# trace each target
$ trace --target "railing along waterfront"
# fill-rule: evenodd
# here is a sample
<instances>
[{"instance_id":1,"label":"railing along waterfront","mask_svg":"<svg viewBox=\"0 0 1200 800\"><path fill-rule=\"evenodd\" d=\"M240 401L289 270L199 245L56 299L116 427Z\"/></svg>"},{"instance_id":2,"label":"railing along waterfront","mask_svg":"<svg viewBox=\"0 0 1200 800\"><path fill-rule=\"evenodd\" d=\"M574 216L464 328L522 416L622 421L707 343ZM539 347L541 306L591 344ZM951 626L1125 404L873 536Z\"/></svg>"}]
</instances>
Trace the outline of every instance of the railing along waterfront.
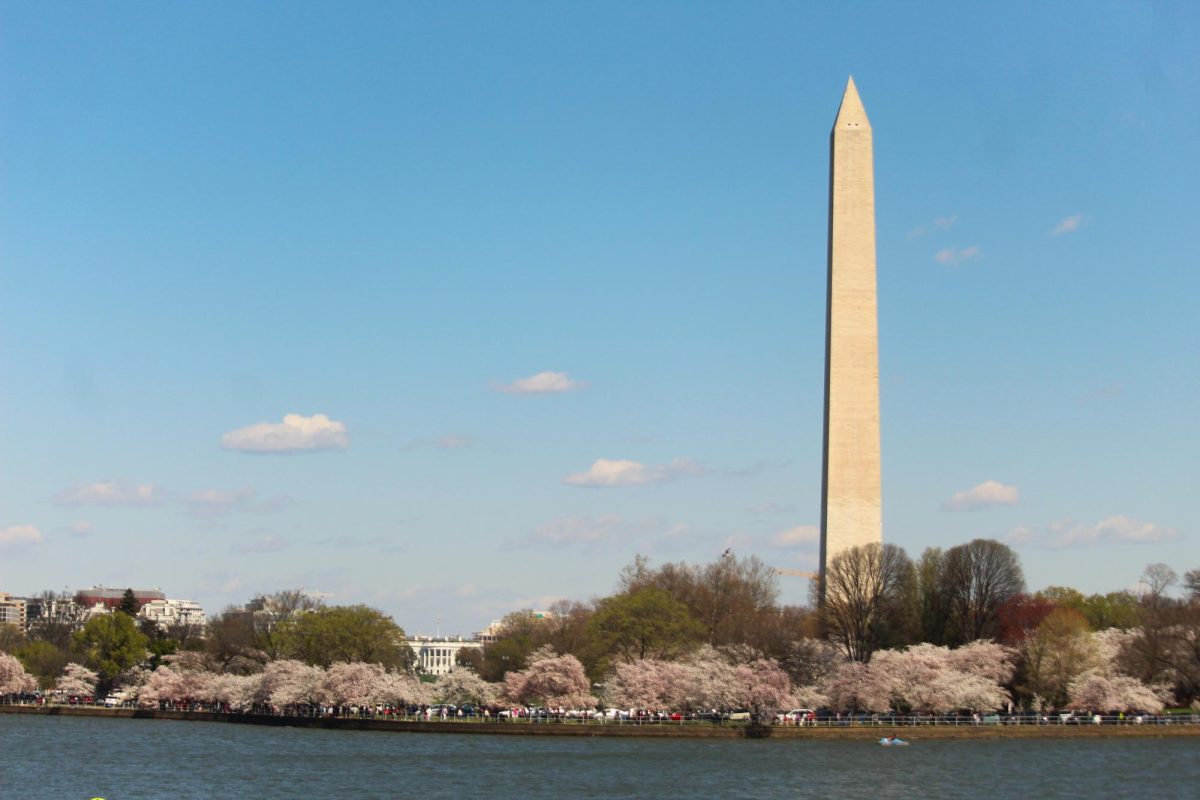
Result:
<instances>
[{"instance_id":1,"label":"railing along waterfront","mask_svg":"<svg viewBox=\"0 0 1200 800\"><path fill-rule=\"evenodd\" d=\"M843 713L825 714L798 720L769 719L732 720L720 712L702 712L678 715L650 712L621 712L614 716L581 712L524 712L520 709L502 709L497 712L441 715L436 711L413 707L301 706L285 708L257 705L247 708L232 708L225 704L193 702L163 702L150 706L130 702L114 706L108 703L79 701L71 702L51 701L41 698L2 696L0 704L61 708L121 708L181 712L243 714L283 717L367 719L384 721L442 723L449 722L488 725L571 725L742 726L754 724L804 728L849 728L941 726L964 727L1029 726L1200 725L1200 711L1165 712L1160 714L1063 712L996 714Z\"/></svg>"}]
</instances>

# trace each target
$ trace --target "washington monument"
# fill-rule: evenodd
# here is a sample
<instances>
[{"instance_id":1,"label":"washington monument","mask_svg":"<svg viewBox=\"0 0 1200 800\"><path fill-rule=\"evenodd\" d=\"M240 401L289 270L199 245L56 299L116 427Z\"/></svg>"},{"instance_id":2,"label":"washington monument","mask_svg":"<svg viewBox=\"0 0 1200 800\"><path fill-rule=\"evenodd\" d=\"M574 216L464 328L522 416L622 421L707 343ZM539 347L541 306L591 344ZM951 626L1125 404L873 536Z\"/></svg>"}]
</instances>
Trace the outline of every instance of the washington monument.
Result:
<instances>
[{"instance_id":1,"label":"washington monument","mask_svg":"<svg viewBox=\"0 0 1200 800\"><path fill-rule=\"evenodd\" d=\"M882 542L875 238L872 131L852 77L846 87L831 134L826 355L822 508L820 538L820 594L823 601L828 561L840 552L854 546Z\"/></svg>"}]
</instances>

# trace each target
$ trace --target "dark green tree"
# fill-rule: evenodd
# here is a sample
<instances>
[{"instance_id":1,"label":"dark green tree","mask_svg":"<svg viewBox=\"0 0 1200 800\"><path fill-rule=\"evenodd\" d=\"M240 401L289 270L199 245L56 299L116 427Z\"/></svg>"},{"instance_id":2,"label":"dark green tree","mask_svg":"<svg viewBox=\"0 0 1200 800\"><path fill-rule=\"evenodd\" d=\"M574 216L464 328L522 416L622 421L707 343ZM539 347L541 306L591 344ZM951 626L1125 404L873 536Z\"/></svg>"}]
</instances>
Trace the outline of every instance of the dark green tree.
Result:
<instances>
[{"instance_id":1,"label":"dark green tree","mask_svg":"<svg viewBox=\"0 0 1200 800\"><path fill-rule=\"evenodd\" d=\"M703 624L690 613L688 607L662 589L649 587L607 598L600 602L590 624L607 651L620 658L627 660L654 658L665 659L674 657L700 643L708 632Z\"/></svg>"},{"instance_id":2,"label":"dark green tree","mask_svg":"<svg viewBox=\"0 0 1200 800\"><path fill-rule=\"evenodd\" d=\"M283 653L292 658L326 668L337 662L361 662L382 664L385 668L411 670L415 658L405 641L404 633L388 615L364 605L324 607L298 614L277 630Z\"/></svg>"},{"instance_id":3,"label":"dark green tree","mask_svg":"<svg viewBox=\"0 0 1200 800\"><path fill-rule=\"evenodd\" d=\"M126 614L120 612L94 616L73 638L74 647L84 664L97 672L101 678L97 690L98 694L106 693L111 687L114 680L124 671L144 661L147 657L149 640L138 628L133 618Z\"/></svg>"},{"instance_id":4,"label":"dark green tree","mask_svg":"<svg viewBox=\"0 0 1200 800\"><path fill-rule=\"evenodd\" d=\"M43 689L50 689L67 664L72 660L70 654L66 649L46 641L34 640L26 643L13 653L21 662L27 671L36 678Z\"/></svg>"},{"instance_id":5,"label":"dark green tree","mask_svg":"<svg viewBox=\"0 0 1200 800\"><path fill-rule=\"evenodd\" d=\"M124 592L120 603L117 610L132 617L136 617L139 610L140 606L131 588L127 588Z\"/></svg>"}]
</instances>

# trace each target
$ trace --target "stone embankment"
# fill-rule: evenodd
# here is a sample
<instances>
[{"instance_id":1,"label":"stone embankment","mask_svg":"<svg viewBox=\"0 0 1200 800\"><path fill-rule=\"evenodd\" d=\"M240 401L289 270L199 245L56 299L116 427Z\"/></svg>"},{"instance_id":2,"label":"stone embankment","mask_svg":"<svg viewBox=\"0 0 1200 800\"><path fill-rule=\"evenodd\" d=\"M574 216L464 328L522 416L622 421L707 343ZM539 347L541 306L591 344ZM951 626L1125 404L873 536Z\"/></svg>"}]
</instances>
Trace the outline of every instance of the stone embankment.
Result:
<instances>
[{"instance_id":1,"label":"stone embankment","mask_svg":"<svg viewBox=\"0 0 1200 800\"><path fill-rule=\"evenodd\" d=\"M804 740L876 740L889 734L907 740L952 739L977 739L1157 737L1200 736L1200 724L1120 725L932 725L906 726L877 725L817 727L780 725L774 726L663 723L659 724L544 722L502 722L414 721L351 717L299 717L211 712L62 706L0 705L0 713L54 716L83 716L134 719L218 722L282 727L426 733L534 736L611 736L701 738L736 738Z\"/></svg>"}]
</instances>

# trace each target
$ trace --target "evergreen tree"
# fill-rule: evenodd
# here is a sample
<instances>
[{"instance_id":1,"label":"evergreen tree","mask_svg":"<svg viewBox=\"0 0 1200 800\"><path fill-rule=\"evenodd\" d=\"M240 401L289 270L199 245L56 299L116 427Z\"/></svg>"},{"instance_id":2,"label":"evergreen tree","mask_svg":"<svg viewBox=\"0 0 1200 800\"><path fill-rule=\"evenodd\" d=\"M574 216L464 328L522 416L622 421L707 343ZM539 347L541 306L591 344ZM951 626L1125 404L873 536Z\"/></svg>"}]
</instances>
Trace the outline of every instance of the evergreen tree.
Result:
<instances>
[{"instance_id":1,"label":"evergreen tree","mask_svg":"<svg viewBox=\"0 0 1200 800\"><path fill-rule=\"evenodd\" d=\"M139 610L139 605L131 588L127 588L124 593L120 604L117 610L126 614L135 618Z\"/></svg>"}]
</instances>

